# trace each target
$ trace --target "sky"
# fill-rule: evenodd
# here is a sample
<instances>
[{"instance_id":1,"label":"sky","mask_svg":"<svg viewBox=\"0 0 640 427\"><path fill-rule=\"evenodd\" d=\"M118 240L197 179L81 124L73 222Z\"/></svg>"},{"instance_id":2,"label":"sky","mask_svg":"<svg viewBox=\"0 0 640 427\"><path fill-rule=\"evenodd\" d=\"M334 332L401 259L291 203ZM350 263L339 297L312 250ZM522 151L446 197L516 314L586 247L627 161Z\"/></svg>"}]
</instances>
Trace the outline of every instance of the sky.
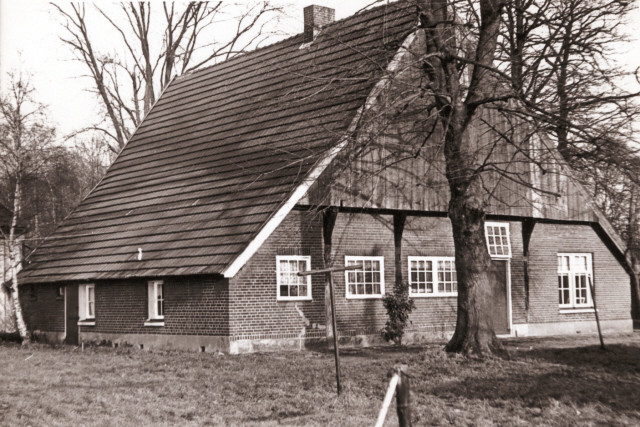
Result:
<instances>
[{"instance_id":1,"label":"sky","mask_svg":"<svg viewBox=\"0 0 640 427\"><path fill-rule=\"evenodd\" d=\"M58 136L61 140L67 134L96 122L99 116L98 101L95 95L87 92L92 86L92 80L85 76L87 71L85 65L73 60L69 49L58 37L66 35L59 16L49 2L41 0L0 0L0 88L6 89L8 71L19 69L32 75L31 81L36 90L35 99L48 106L50 122L58 127ZM279 30L285 34L292 35L303 31L302 9L309 4L316 4L333 8L336 12L336 20L352 15L375 0L288 0L285 14L281 16ZM621 58L629 67L640 68L640 11L635 10L627 30L636 41L624 50L620 49ZM113 35L108 25L96 21L91 30L102 37L95 37L98 43L103 43L106 48ZM638 91L638 84L634 81L629 81L629 89ZM110 2L100 1L101 6L110 7ZM65 1L58 4L66 7L69 3Z\"/></svg>"}]
</instances>

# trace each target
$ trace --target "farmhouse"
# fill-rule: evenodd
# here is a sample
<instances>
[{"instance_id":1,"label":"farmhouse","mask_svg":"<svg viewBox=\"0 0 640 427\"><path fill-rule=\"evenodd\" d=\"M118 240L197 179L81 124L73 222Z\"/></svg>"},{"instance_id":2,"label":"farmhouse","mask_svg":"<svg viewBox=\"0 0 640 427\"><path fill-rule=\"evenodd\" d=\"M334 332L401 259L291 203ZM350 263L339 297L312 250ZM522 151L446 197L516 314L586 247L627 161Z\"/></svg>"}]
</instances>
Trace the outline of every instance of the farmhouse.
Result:
<instances>
[{"instance_id":1,"label":"farmhouse","mask_svg":"<svg viewBox=\"0 0 640 427\"><path fill-rule=\"evenodd\" d=\"M411 316L410 339L449 334L455 327L457 286L451 225L447 215L448 191L438 130L428 118L418 119L424 100L417 85L423 75L415 54L425 42L414 8L402 2L378 7L334 23L332 9L312 5L304 9L305 33L173 80L100 183L62 224L31 256L21 273L27 325L39 334L69 343L104 341L139 346L232 352L304 348L332 334L325 276L297 277L296 271L364 263L364 272L335 273L337 332L342 341L363 344L378 339L387 316L380 300L399 280L408 282L417 307ZM500 172L486 173L487 248L492 258L493 321L498 334L508 336L590 333L596 330L590 282L594 284L598 309L604 332L632 330L630 280L623 261L624 245L562 162L550 155L533 162L547 142L540 138L523 139L520 144L500 142L505 122L498 110L487 107L468 136Z\"/></svg>"}]
</instances>

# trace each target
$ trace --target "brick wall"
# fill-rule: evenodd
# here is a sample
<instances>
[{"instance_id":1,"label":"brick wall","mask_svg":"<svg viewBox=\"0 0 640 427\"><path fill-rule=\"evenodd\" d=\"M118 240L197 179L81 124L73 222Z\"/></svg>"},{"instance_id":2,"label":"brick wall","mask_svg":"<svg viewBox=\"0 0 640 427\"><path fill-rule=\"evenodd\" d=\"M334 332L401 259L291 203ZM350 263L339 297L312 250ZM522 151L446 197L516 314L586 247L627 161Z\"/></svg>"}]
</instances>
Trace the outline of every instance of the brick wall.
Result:
<instances>
[{"instance_id":1,"label":"brick wall","mask_svg":"<svg viewBox=\"0 0 640 427\"><path fill-rule=\"evenodd\" d=\"M322 220L320 214L292 211L243 268L229 282L231 335L264 334L276 333L281 334L300 334L304 327L308 331L325 325L324 303L324 279L317 276L312 276L312 301L277 301L276 257L278 248L309 253L311 257L311 269L323 269Z\"/></svg>"},{"instance_id":2,"label":"brick wall","mask_svg":"<svg viewBox=\"0 0 640 427\"><path fill-rule=\"evenodd\" d=\"M153 327L143 326L148 316L148 293L146 280L114 281L95 281L96 309L95 326L81 326L81 332L115 333L122 334L163 334L186 335L228 335L228 280L217 280L210 276L170 278L161 278L164 282L164 327Z\"/></svg>"},{"instance_id":3,"label":"brick wall","mask_svg":"<svg viewBox=\"0 0 640 427\"><path fill-rule=\"evenodd\" d=\"M325 314L324 277L312 276L312 301L277 301L276 255L283 250L310 254L312 270L323 268L322 220L319 214L293 211L233 279L217 280L212 276L175 278L164 278L165 310L165 327L144 327L147 316L147 280L95 281L96 307L96 326L81 326L81 332L131 334L220 335L243 336L312 333L324 334ZM536 224L530 243L529 272L530 282L529 311L525 305L522 235L520 223L510 222L512 252L511 267L511 296L513 324L567 322L593 319L593 313L560 314L558 306L557 273L557 252L589 252L593 254L594 277L601 320L630 319L630 300L629 277L590 226ZM385 282L387 292L393 291L394 275L393 216L340 213L337 219L333 236L333 252L334 266L344 266L345 255L371 254L384 256ZM403 277L408 278L408 256L454 256L450 221L445 218L408 217L403 237ZM345 332L380 329L387 320L381 299L346 299L344 273L334 273L338 329ZM64 333L64 301L56 297L57 284L34 285L36 299L31 298L30 285L23 286L22 299L26 321L31 329ZM450 327L455 324L456 297L415 298L416 308L410 318L413 329L427 326Z\"/></svg>"},{"instance_id":4,"label":"brick wall","mask_svg":"<svg viewBox=\"0 0 640 427\"><path fill-rule=\"evenodd\" d=\"M231 319L231 335L267 334L299 334L305 327L307 332L313 332L315 327L326 327L324 284L324 278L312 276L312 301L277 301L276 255L279 248L310 250L312 269L323 268L322 223L320 215L293 211L234 278L230 279ZM385 282L387 293L392 291L395 278L393 231L393 216L374 216L363 214L348 214L340 213L337 218L333 235L332 255L335 267L344 266L345 256L367 253L384 256ZM407 257L413 255L438 256L453 256L454 252L449 219L443 218L424 218L410 217L407 221L403 237L403 275L407 277L408 265ZM381 329L386 321L386 312L380 299L346 299L345 273L334 273L337 322L339 331L354 331L366 329ZM439 297L435 298L416 298L416 309L410 318L414 327L430 325L455 325L456 297Z\"/></svg>"},{"instance_id":5,"label":"brick wall","mask_svg":"<svg viewBox=\"0 0 640 427\"><path fill-rule=\"evenodd\" d=\"M592 253L594 281L596 292L596 300L601 320L616 320L629 319L631 303L630 292L630 279L622 267L590 226L576 225L537 224L534 229L530 245L530 313L529 322L534 323L563 322L594 319L594 313L564 314L559 313L559 303L557 269L557 253Z\"/></svg>"},{"instance_id":6,"label":"brick wall","mask_svg":"<svg viewBox=\"0 0 640 427\"><path fill-rule=\"evenodd\" d=\"M20 287L20 299L24 317L27 328L31 331L36 330L48 332L65 332L65 305L64 298L57 296L58 285L52 284L38 284L30 285L28 284Z\"/></svg>"}]
</instances>

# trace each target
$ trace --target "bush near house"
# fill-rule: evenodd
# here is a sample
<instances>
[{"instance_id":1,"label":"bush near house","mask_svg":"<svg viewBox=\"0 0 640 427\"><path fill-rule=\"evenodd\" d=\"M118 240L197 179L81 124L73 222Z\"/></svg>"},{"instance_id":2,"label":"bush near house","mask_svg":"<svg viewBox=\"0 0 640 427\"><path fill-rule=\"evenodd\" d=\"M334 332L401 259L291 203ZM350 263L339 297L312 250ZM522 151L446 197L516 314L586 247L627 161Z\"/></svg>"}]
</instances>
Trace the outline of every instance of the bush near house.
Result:
<instances>
[{"instance_id":1,"label":"bush near house","mask_svg":"<svg viewBox=\"0 0 640 427\"><path fill-rule=\"evenodd\" d=\"M597 337L550 339L523 339L506 341L510 359L491 359L484 362L445 354L442 343L425 347L342 350L343 395L336 396L332 353L280 353L227 356L211 353L153 352L132 348L88 347L83 353L80 348L67 346L56 348L36 344L28 349L6 343L0 346L0 376L3 386L0 395L0 426L54 426L87 425L151 426L166 425L197 426L357 426L374 424L388 383L387 370L398 362L410 365L414 425L453 425L457 426L532 425L569 426L600 425L640 425L640 334L605 338L609 351L599 350ZM387 416L385 426L397 426L394 407Z\"/></svg>"}]
</instances>

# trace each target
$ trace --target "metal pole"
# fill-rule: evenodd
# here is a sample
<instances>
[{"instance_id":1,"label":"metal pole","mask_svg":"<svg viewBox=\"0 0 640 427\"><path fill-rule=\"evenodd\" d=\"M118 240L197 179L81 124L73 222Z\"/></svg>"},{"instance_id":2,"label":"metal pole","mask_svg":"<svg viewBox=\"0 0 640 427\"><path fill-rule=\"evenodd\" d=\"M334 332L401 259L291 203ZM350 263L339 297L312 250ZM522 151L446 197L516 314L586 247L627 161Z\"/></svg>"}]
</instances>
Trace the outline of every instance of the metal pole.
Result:
<instances>
[{"instance_id":1,"label":"metal pole","mask_svg":"<svg viewBox=\"0 0 640 427\"><path fill-rule=\"evenodd\" d=\"M601 330L599 319L595 296L593 284L591 278L592 277L588 277L589 287L594 307L594 309L597 325L598 332L602 350L605 350L605 347Z\"/></svg>"},{"instance_id":2,"label":"metal pole","mask_svg":"<svg viewBox=\"0 0 640 427\"><path fill-rule=\"evenodd\" d=\"M339 356L338 343L336 319L336 312L334 294L334 288L332 276L333 273L329 273L330 294L332 310L332 321L334 344L334 349L336 370L337 392L339 396L342 392L340 381L340 363Z\"/></svg>"}]
</instances>

